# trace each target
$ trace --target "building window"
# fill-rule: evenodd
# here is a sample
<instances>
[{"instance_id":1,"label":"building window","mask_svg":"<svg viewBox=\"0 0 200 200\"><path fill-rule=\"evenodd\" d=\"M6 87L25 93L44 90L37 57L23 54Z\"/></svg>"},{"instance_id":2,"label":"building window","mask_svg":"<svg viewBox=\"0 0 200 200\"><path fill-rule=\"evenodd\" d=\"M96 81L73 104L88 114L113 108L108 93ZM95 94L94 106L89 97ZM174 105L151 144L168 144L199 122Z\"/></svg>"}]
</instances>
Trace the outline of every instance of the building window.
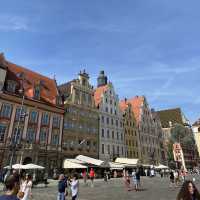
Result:
<instances>
[{"instance_id":1,"label":"building window","mask_svg":"<svg viewBox=\"0 0 200 200\"><path fill-rule=\"evenodd\" d=\"M41 124L44 125L48 125L49 123L49 114L45 113L43 113L42 118Z\"/></svg>"},{"instance_id":2,"label":"building window","mask_svg":"<svg viewBox=\"0 0 200 200\"><path fill-rule=\"evenodd\" d=\"M86 102L86 93L82 93L82 101L85 102Z\"/></svg>"},{"instance_id":3,"label":"building window","mask_svg":"<svg viewBox=\"0 0 200 200\"><path fill-rule=\"evenodd\" d=\"M116 120L116 125L118 128L118 120Z\"/></svg>"},{"instance_id":4,"label":"building window","mask_svg":"<svg viewBox=\"0 0 200 200\"><path fill-rule=\"evenodd\" d=\"M108 129L107 132L107 138L110 138L110 134Z\"/></svg>"},{"instance_id":5,"label":"building window","mask_svg":"<svg viewBox=\"0 0 200 200\"><path fill-rule=\"evenodd\" d=\"M111 107L110 112L112 115L113 113L113 109Z\"/></svg>"},{"instance_id":6,"label":"building window","mask_svg":"<svg viewBox=\"0 0 200 200\"><path fill-rule=\"evenodd\" d=\"M27 140L29 143L33 143L35 140L36 132L35 128L29 127L27 131Z\"/></svg>"},{"instance_id":7,"label":"building window","mask_svg":"<svg viewBox=\"0 0 200 200\"><path fill-rule=\"evenodd\" d=\"M114 139L114 131L112 131L112 139Z\"/></svg>"},{"instance_id":8,"label":"building window","mask_svg":"<svg viewBox=\"0 0 200 200\"><path fill-rule=\"evenodd\" d=\"M19 107L21 108L17 108L16 111L15 120L18 121L24 121L26 113L26 111L24 107L23 108ZM21 117L20 115L21 113Z\"/></svg>"},{"instance_id":9,"label":"building window","mask_svg":"<svg viewBox=\"0 0 200 200\"><path fill-rule=\"evenodd\" d=\"M102 129L102 137L104 137L104 129Z\"/></svg>"},{"instance_id":10,"label":"building window","mask_svg":"<svg viewBox=\"0 0 200 200\"><path fill-rule=\"evenodd\" d=\"M20 137L22 137L22 134L23 128L21 127L17 128L14 128L13 133L12 142L15 143L19 143L20 141Z\"/></svg>"},{"instance_id":11,"label":"building window","mask_svg":"<svg viewBox=\"0 0 200 200\"><path fill-rule=\"evenodd\" d=\"M122 150L122 154L123 156L124 152L123 146L121 150Z\"/></svg>"},{"instance_id":12,"label":"building window","mask_svg":"<svg viewBox=\"0 0 200 200\"><path fill-rule=\"evenodd\" d=\"M117 140L119 140L119 133L117 131Z\"/></svg>"},{"instance_id":13,"label":"building window","mask_svg":"<svg viewBox=\"0 0 200 200\"><path fill-rule=\"evenodd\" d=\"M110 144L109 146L108 144L107 149L108 154L110 154Z\"/></svg>"},{"instance_id":14,"label":"building window","mask_svg":"<svg viewBox=\"0 0 200 200\"><path fill-rule=\"evenodd\" d=\"M58 145L59 143L59 135L57 134L53 134L51 142L52 145Z\"/></svg>"},{"instance_id":15,"label":"building window","mask_svg":"<svg viewBox=\"0 0 200 200\"><path fill-rule=\"evenodd\" d=\"M112 100L110 100L110 104L112 105Z\"/></svg>"},{"instance_id":16,"label":"building window","mask_svg":"<svg viewBox=\"0 0 200 200\"><path fill-rule=\"evenodd\" d=\"M102 144L102 154L104 154L104 144Z\"/></svg>"},{"instance_id":17,"label":"building window","mask_svg":"<svg viewBox=\"0 0 200 200\"><path fill-rule=\"evenodd\" d=\"M113 156L115 156L115 146L113 144Z\"/></svg>"},{"instance_id":18,"label":"building window","mask_svg":"<svg viewBox=\"0 0 200 200\"><path fill-rule=\"evenodd\" d=\"M38 113L37 111L31 111L29 121L32 123L37 123Z\"/></svg>"},{"instance_id":19,"label":"building window","mask_svg":"<svg viewBox=\"0 0 200 200\"><path fill-rule=\"evenodd\" d=\"M121 132L121 139L123 142L123 134Z\"/></svg>"},{"instance_id":20,"label":"building window","mask_svg":"<svg viewBox=\"0 0 200 200\"><path fill-rule=\"evenodd\" d=\"M108 99L106 98L105 100L107 104L108 100Z\"/></svg>"},{"instance_id":21,"label":"building window","mask_svg":"<svg viewBox=\"0 0 200 200\"><path fill-rule=\"evenodd\" d=\"M117 146L117 154L119 157L119 146Z\"/></svg>"},{"instance_id":22,"label":"building window","mask_svg":"<svg viewBox=\"0 0 200 200\"><path fill-rule=\"evenodd\" d=\"M3 104L1 110L0 116L6 118L10 118L11 116L12 109L12 105L8 104Z\"/></svg>"},{"instance_id":23,"label":"building window","mask_svg":"<svg viewBox=\"0 0 200 200\"><path fill-rule=\"evenodd\" d=\"M113 126L114 123L113 119L111 119L111 123Z\"/></svg>"},{"instance_id":24,"label":"building window","mask_svg":"<svg viewBox=\"0 0 200 200\"><path fill-rule=\"evenodd\" d=\"M7 83L7 89L6 87L7 91L14 93L15 93L16 89L16 82L11 80L8 80Z\"/></svg>"},{"instance_id":25,"label":"building window","mask_svg":"<svg viewBox=\"0 0 200 200\"><path fill-rule=\"evenodd\" d=\"M42 143L46 142L47 136L47 129L43 129L45 128L41 129L40 135L40 139L39 137L41 143Z\"/></svg>"},{"instance_id":26,"label":"building window","mask_svg":"<svg viewBox=\"0 0 200 200\"><path fill-rule=\"evenodd\" d=\"M0 124L0 142L3 142L5 137L6 131L7 126L3 124Z\"/></svg>"},{"instance_id":27,"label":"building window","mask_svg":"<svg viewBox=\"0 0 200 200\"><path fill-rule=\"evenodd\" d=\"M53 127L55 128L59 128L60 124L60 117L58 116L53 116Z\"/></svg>"},{"instance_id":28,"label":"building window","mask_svg":"<svg viewBox=\"0 0 200 200\"><path fill-rule=\"evenodd\" d=\"M108 116L106 122L107 120L107 124L109 124L109 119Z\"/></svg>"},{"instance_id":29,"label":"building window","mask_svg":"<svg viewBox=\"0 0 200 200\"><path fill-rule=\"evenodd\" d=\"M108 107L106 107L105 111L108 112Z\"/></svg>"},{"instance_id":30,"label":"building window","mask_svg":"<svg viewBox=\"0 0 200 200\"><path fill-rule=\"evenodd\" d=\"M35 98L39 100L40 98L40 85L36 85L38 86L35 86L34 94L34 98Z\"/></svg>"},{"instance_id":31,"label":"building window","mask_svg":"<svg viewBox=\"0 0 200 200\"><path fill-rule=\"evenodd\" d=\"M104 116L102 116L101 119L102 123L104 123Z\"/></svg>"}]
</instances>

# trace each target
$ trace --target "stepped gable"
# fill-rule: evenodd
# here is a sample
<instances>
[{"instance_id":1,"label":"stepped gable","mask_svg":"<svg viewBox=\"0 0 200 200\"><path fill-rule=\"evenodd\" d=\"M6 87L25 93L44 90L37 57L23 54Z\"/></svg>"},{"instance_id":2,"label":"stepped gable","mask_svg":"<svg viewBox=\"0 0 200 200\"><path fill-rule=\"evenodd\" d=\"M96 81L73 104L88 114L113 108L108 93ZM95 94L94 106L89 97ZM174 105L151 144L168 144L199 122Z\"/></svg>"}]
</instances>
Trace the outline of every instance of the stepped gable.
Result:
<instances>
[{"instance_id":1,"label":"stepped gable","mask_svg":"<svg viewBox=\"0 0 200 200\"><path fill-rule=\"evenodd\" d=\"M127 100L121 100L119 103L120 110L123 112L125 111L128 106L128 104Z\"/></svg>"},{"instance_id":2,"label":"stepped gable","mask_svg":"<svg viewBox=\"0 0 200 200\"><path fill-rule=\"evenodd\" d=\"M131 99L129 99L126 101L132 105L132 109L136 120L137 124L140 122L141 110L141 106L142 106L145 99L144 96L136 96Z\"/></svg>"},{"instance_id":3,"label":"stepped gable","mask_svg":"<svg viewBox=\"0 0 200 200\"><path fill-rule=\"evenodd\" d=\"M99 104L101 103L102 98L102 94L106 91L108 90L108 85L103 85L105 86L101 86L95 89L94 94L95 105L96 107L100 105Z\"/></svg>"}]
</instances>

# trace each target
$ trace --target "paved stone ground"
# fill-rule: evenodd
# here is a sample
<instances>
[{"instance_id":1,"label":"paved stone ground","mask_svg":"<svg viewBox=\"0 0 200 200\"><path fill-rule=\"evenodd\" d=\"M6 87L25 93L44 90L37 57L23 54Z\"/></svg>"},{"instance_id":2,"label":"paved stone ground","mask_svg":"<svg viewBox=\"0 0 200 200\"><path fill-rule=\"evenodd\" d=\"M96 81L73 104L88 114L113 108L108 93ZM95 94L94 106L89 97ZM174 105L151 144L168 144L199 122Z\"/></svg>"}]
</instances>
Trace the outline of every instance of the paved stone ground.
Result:
<instances>
[{"instance_id":1,"label":"paved stone ground","mask_svg":"<svg viewBox=\"0 0 200 200\"><path fill-rule=\"evenodd\" d=\"M180 188L169 188L169 178L164 178L162 179L158 177L152 178L142 177L142 191L134 192L136 191L131 191L127 192L124 187L123 180L121 179L113 179L106 183L102 180L96 180L95 183L94 188L91 188L89 184L88 186L83 185L82 180L80 183L80 191L78 200L129 200L133 199L144 200L172 200L176 199L176 196ZM33 200L56 200L57 182L53 181L46 189L42 185L36 188L33 188L33 196L34 196ZM198 188L200 188L200 177L195 177L196 181L195 182ZM72 199L68 197L67 199Z\"/></svg>"}]
</instances>

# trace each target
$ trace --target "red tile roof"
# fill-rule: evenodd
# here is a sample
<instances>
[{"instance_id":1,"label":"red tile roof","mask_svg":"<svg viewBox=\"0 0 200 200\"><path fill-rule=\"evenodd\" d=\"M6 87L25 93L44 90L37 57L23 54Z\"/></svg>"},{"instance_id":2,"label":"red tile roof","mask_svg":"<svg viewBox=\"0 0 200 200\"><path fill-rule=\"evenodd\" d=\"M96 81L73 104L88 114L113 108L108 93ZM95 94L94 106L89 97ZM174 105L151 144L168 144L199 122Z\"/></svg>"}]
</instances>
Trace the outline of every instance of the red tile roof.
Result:
<instances>
[{"instance_id":1,"label":"red tile roof","mask_svg":"<svg viewBox=\"0 0 200 200\"><path fill-rule=\"evenodd\" d=\"M23 67L17 65L10 62L6 61L6 66L8 70L7 80L8 79L9 81L9 79L17 81L19 84L20 82L19 76L18 78L19 73L23 73L24 75L24 84L25 96L29 98L33 98L34 96L34 91L35 85L39 84L39 82L41 87L40 94L40 101L43 101L50 104L56 105L56 97L58 96L58 92L56 82L54 79L51 79L40 74L32 71Z\"/></svg>"},{"instance_id":2,"label":"red tile roof","mask_svg":"<svg viewBox=\"0 0 200 200\"><path fill-rule=\"evenodd\" d=\"M126 101L132 105L132 109L136 120L137 124L140 122L141 110L142 109L140 109L145 99L144 96L136 96L136 97L129 99Z\"/></svg>"},{"instance_id":3,"label":"red tile roof","mask_svg":"<svg viewBox=\"0 0 200 200\"><path fill-rule=\"evenodd\" d=\"M103 85L105 86L101 86L95 89L94 94L95 105L97 106L101 103L102 99L102 95L106 90L107 92L108 86L109 85Z\"/></svg>"}]
</instances>

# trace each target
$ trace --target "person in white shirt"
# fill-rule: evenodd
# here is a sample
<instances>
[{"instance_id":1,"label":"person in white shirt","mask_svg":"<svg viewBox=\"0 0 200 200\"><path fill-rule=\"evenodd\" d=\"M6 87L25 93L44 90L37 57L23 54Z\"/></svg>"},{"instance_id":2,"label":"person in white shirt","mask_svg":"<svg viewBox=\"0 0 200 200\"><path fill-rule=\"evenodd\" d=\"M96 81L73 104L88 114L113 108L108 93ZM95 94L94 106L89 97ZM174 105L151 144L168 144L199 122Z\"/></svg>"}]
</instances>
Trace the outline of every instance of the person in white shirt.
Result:
<instances>
[{"instance_id":1,"label":"person in white shirt","mask_svg":"<svg viewBox=\"0 0 200 200\"><path fill-rule=\"evenodd\" d=\"M76 199L78 195L79 186L78 175L76 174L74 174L72 181L70 184L71 185L72 199L72 200L76 200Z\"/></svg>"},{"instance_id":2,"label":"person in white shirt","mask_svg":"<svg viewBox=\"0 0 200 200\"><path fill-rule=\"evenodd\" d=\"M24 181L22 181L21 186L21 191L24 192L24 197L20 200L27 200L32 198L32 194L31 190L32 186L32 176L28 174L27 173Z\"/></svg>"}]
</instances>

